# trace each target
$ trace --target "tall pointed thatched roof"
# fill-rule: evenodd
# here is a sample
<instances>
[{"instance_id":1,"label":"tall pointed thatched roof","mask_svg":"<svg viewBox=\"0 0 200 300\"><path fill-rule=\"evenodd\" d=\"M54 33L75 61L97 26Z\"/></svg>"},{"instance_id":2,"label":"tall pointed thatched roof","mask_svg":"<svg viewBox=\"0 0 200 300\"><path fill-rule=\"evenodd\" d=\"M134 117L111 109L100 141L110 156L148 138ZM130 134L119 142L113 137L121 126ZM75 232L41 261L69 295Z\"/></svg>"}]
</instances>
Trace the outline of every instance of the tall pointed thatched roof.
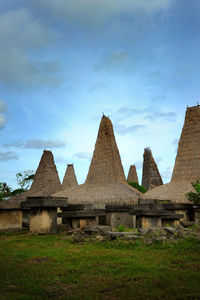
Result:
<instances>
[{"instance_id":1,"label":"tall pointed thatched roof","mask_svg":"<svg viewBox=\"0 0 200 300\"><path fill-rule=\"evenodd\" d=\"M146 199L172 200L172 202L181 203L188 202L185 194L193 189L190 183L200 179L200 105L188 108L187 108L184 125L182 131L180 139L174 168L172 176L170 183L164 185L146 193L144 195Z\"/></svg>"},{"instance_id":2,"label":"tall pointed thatched roof","mask_svg":"<svg viewBox=\"0 0 200 300\"><path fill-rule=\"evenodd\" d=\"M116 142L115 138L112 124L109 118L105 116L103 116L101 121L97 138L93 155L88 174L86 180L86 184L96 184L112 183L121 181L122 182L126 182L126 180L118 148Z\"/></svg>"},{"instance_id":3,"label":"tall pointed thatched roof","mask_svg":"<svg viewBox=\"0 0 200 300\"><path fill-rule=\"evenodd\" d=\"M73 164L68 164L67 167L63 181L62 186L62 190L66 190L65 189L73 187L78 185L77 179L75 173Z\"/></svg>"},{"instance_id":4,"label":"tall pointed thatched roof","mask_svg":"<svg viewBox=\"0 0 200 300\"><path fill-rule=\"evenodd\" d=\"M151 149L150 148L146 148L144 149L143 162L143 168L142 181L142 185L148 190L150 190L158 186L163 185L163 182L157 166L157 165L154 160Z\"/></svg>"},{"instance_id":5,"label":"tall pointed thatched roof","mask_svg":"<svg viewBox=\"0 0 200 300\"><path fill-rule=\"evenodd\" d=\"M136 167L135 165L131 165L129 169L129 171L127 179L128 182L134 182L139 183L138 181L137 170L136 172Z\"/></svg>"},{"instance_id":6,"label":"tall pointed thatched roof","mask_svg":"<svg viewBox=\"0 0 200 300\"><path fill-rule=\"evenodd\" d=\"M109 118L103 115L100 125L98 134L92 159L86 180L84 184L53 194L54 197L68 197L68 202L72 204L90 204L105 204L109 203L118 204L137 203L139 198L142 197L140 192L133 188L127 184L119 152L117 147L112 124Z\"/></svg>"},{"instance_id":7,"label":"tall pointed thatched roof","mask_svg":"<svg viewBox=\"0 0 200 300\"><path fill-rule=\"evenodd\" d=\"M48 196L55 192L57 192L61 190L61 184L59 179L58 174L54 160L53 155L51 151L44 150L38 167L35 174L33 182L31 186L30 190L27 191L23 193L12 197L8 200L6 200L0 203L0 208L4 208L4 209L8 208L12 209L13 208L20 208L20 204L22 201L26 201L27 196L28 197L35 196Z\"/></svg>"}]
</instances>

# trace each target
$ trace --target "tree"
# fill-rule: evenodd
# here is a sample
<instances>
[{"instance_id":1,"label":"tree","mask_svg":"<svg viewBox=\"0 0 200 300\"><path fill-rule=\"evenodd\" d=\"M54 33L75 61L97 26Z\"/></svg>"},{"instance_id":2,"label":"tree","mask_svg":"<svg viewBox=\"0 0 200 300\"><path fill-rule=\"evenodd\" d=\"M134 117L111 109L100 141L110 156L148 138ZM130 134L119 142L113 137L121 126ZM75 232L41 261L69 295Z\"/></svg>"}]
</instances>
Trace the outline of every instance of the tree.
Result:
<instances>
[{"instance_id":1,"label":"tree","mask_svg":"<svg viewBox=\"0 0 200 300\"><path fill-rule=\"evenodd\" d=\"M0 201L6 200L8 198L12 195L12 191L11 187L10 187L5 183L7 182L0 182Z\"/></svg>"},{"instance_id":2,"label":"tree","mask_svg":"<svg viewBox=\"0 0 200 300\"><path fill-rule=\"evenodd\" d=\"M193 204L197 206L200 205L200 182L199 180L195 180L197 181L190 184L192 185L196 192L194 192L192 191L187 193L186 196L189 201L193 202Z\"/></svg>"},{"instance_id":3,"label":"tree","mask_svg":"<svg viewBox=\"0 0 200 300\"><path fill-rule=\"evenodd\" d=\"M127 183L141 192L144 193L147 191L145 187L143 185L139 185L137 182L133 182L131 181Z\"/></svg>"},{"instance_id":4,"label":"tree","mask_svg":"<svg viewBox=\"0 0 200 300\"><path fill-rule=\"evenodd\" d=\"M17 173L16 176L17 182L20 187L21 188L17 190L23 189L21 190L24 191L25 191L29 189L31 185L34 178L34 171L32 170L27 170L20 173Z\"/></svg>"}]
</instances>

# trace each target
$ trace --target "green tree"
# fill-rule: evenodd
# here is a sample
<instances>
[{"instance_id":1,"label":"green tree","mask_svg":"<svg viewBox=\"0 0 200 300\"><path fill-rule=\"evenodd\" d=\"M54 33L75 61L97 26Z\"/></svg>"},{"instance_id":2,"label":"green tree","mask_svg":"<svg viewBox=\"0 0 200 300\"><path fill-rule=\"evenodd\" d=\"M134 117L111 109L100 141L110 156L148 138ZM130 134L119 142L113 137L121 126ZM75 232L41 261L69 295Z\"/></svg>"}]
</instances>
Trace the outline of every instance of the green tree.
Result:
<instances>
[{"instance_id":1,"label":"green tree","mask_svg":"<svg viewBox=\"0 0 200 300\"><path fill-rule=\"evenodd\" d=\"M17 182L20 187L21 188L17 190L20 190L25 191L29 189L31 185L34 178L34 171L32 170L27 170L16 174L16 176Z\"/></svg>"},{"instance_id":2,"label":"green tree","mask_svg":"<svg viewBox=\"0 0 200 300\"><path fill-rule=\"evenodd\" d=\"M127 183L141 192L144 193L147 191L145 187L143 185L139 185L137 182L133 182L131 181Z\"/></svg>"},{"instance_id":3,"label":"green tree","mask_svg":"<svg viewBox=\"0 0 200 300\"><path fill-rule=\"evenodd\" d=\"M197 181L192 183L191 184L195 190L197 192L193 192L193 191L187 193L186 196L189 201L193 202L193 204L198 206L199 204L200 206L200 182L199 180L195 180Z\"/></svg>"},{"instance_id":4,"label":"green tree","mask_svg":"<svg viewBox=\"0 0 200 300\"><path fill-rule=\"evenodd\" d=\"M0 201L2 201L8 198L12 195L12 191L11 187L8 186L6 182L0 182Z\"/></svg>"}]
</instances>

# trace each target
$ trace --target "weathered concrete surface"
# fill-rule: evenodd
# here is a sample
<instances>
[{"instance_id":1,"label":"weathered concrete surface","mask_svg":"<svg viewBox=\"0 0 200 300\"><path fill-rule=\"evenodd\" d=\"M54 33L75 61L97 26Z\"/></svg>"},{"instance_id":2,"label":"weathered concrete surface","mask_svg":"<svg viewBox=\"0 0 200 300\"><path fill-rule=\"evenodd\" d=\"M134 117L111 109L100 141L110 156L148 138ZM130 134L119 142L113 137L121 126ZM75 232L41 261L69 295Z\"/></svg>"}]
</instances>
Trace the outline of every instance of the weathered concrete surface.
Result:
<instances>
[{"instance_id":1,"label":"weathered concrete surface","mask_svg":"<svg viewBox=\"0 0 200 300\"><path fill-rule=\"evenodd\" d=\"M22 227L22 210L0 210L0 229L21 229Z\"/></svg>"},{"instance_id":2,"label":"weathered concrete surface","mask_svg":"<svg viewBox=\"0 0 200 300\"><path fill-rule=\"evenodd\" d=\"M29 228L31 233L34 234L44 234L57 233L57 208L32 208L30 212L30 226Z\"/></svg>"},{"instance_id":3,"label":"weathered concrete surface","mask_svg":"<svg viewBox=\"0 0 200 300\"><path fill-rule=\"evenodd\" d=\"M127 179L128 182L134 182L139 183L138 181L137 170L136 172L136 167L135 165L131 165L129 171Z\"/></svg>"},{"instance_id":4,"label":"weathered concrete surface","mask_svg":"<svg viewBox=\"0 0 200 300\"><path fill-rule=\"evenodd\" d=\"M180 224L180 220L170 219L162 219L162 227L164 227L168 225L172 227L179 226Z\"/></svg>"},{"instance_id":5,"label":"weathered concrete surface","mask_svg":"<svg viewBox=\"0 0 200 300\"><path fill-rule=\"evenodd\" d=\"M189 221L189 215L187 209L183 210L175 210L175 211L176 214L180 214L184 216L179 220L182 221Z\"/></svg>"},{"instance_id":6,"label":"weathered concrete surface","mask_svg":"<svg viewBox=\"0 0 200 300\"><path fill-rule=\"evenodd\" d=\"M126 227L130 228L134 228L136 227L135 216L131 215L127 212L108 212L106 216L106 225L112 226L112 228L115 228L119 226L120 225L124 225Z\"/></svg>"},{"instance_id":7,"label":"weathered concrete surface","mask_svg":"<svg viewBox=\"0 0 200 300\"><path fill-rule=\"evenodd\" d=\"M142 216L137 216L137 228L143 228L141 229L152 228L158 228L162 227L162 224L161 217L157 216L158 217Z\"/></svg>"},{"instance_id":8,"label":"weathered concrete surface","mask_svg":"<svg viewBox=\"0 0 200 300\"><path fill-rule=\"evenodd\" d=\"M71 224L73 229L82 228L86 227L87 226L94 226L98 225L98 217L86 217L84 218L72 218L71 220Z\"/></svg>"},{"instance_id":9,"label":"weathered concrete surface","mask_svg":"<svg viewBox=\"0 0 200 300\"><path fill-rule=\"evenodd\" d=\"M180 139L174 168L172 176L170 183L164 185L156 188L144 194L144 198L147 199L170 200L174 203L190 203L184 194L194 190L191 184L193 182L200 178L200 138L199 140L200 132L200 105L192 107L188 107L186 113L185 120Z\"/></svg>"},{"instance_id":10,"label":"weathered concrete surface","mask_svg":"<svg viewBox=\"0 0 200 300\"><path fill-rule=\"evenodd\" d=\"M150 190L158 186L163 185L163 182L157 166L155 162L150 148L146 148L144 149L143 162L143 168L142 181L142 185L148 190Z\"/></svg>"}]
</instances>

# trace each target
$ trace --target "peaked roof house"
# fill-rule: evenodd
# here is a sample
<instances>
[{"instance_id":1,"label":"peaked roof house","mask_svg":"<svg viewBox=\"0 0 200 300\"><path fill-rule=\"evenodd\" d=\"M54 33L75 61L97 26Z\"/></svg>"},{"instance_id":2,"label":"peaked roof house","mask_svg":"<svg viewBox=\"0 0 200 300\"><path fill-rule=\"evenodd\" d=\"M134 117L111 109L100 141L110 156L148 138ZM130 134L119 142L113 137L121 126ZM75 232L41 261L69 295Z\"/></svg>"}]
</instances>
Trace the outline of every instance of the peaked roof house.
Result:
<instances>
[{"instance_id":1,"label":"peaked roof house","mask_svg":"<svg viewBox=\"0 0 200 300\"><path fill-rule=\"evenodd\" d=\"M64 178L63 177L62 190L64 190L68 188L73 187L78 185L77 179L75 173L73 164L68 164L67 167Z\"/></svg>"},{"instance_id":2,"label":"peaked roof house","mask_svg":"<svg viewBox=\"0 0 200 300\"><path fill-rule=\"evenodd\" d=\"M57 192L61 190L61 184L59 179L58 174L54 160L53 155L51 151L44 150L38 167L35 174L33 182L31 186L30 190L27 191L21 194L11 197L11 198L0 203L0 209L7 209L20 208L20 204L22 201L26 201L27 196L28 197L35 196L35 197L40 196L48 196L55 192Z\"/></svg>"},{"instance_id":3,"label":"peaked roof house","mask_svg":"<svg viewBox=\"0 0 200 300\"><path fill-rule=\"evenodd\" d=\"M92 159L86 180L84 184L53 194L54 197L68 197L68 202L71 204L99 204L97 205L106 204L131 204L138 203L138 199L142 197L141 193L127 184L119 152L115 138L112 124L109 118L103 115L100 125Z\"/></svg>"},{"instance_id":4,"label":"peaked roof house","mask_svg":"<svg viewBox=\"0 0 200 300\"><path fill-rule=\"evenodd\" d=\"M163 185L163 182L157 166L157 165L154 160L151 149L150 148L146 148L144 149L143 160L143 166L142 185L148 190L150 190L158 186Z\"/></svg>"},{"instance_id":5,"label":"peaked roof house","mask_svg":"<svg viewBox=\"0 0 200 300\"><path fill-rule=\"evenodd\" d=\"M179 203L185 203L189 202L186 197L185 194L193 189L191 183L195 181L200 178L200 106L198 105L196 106L187 108L184 125L182 131L180 139L174 168L171 180L168 184L158 187L144 194L145 199L171 200L172 202Z\"/></svg>"},{"instance_id":6,"label":"peaked roof house","mask_svg":"<svg viewBox=\"0 0 200 300\"><path fill-rule=\"evenodd\" d=\"M131 165L129 169L129 171L127 179L128 182L134 182L139 183L138 181L137 170L136 172L136 167L135 165Z\"/></svg>"}]
</instances>

